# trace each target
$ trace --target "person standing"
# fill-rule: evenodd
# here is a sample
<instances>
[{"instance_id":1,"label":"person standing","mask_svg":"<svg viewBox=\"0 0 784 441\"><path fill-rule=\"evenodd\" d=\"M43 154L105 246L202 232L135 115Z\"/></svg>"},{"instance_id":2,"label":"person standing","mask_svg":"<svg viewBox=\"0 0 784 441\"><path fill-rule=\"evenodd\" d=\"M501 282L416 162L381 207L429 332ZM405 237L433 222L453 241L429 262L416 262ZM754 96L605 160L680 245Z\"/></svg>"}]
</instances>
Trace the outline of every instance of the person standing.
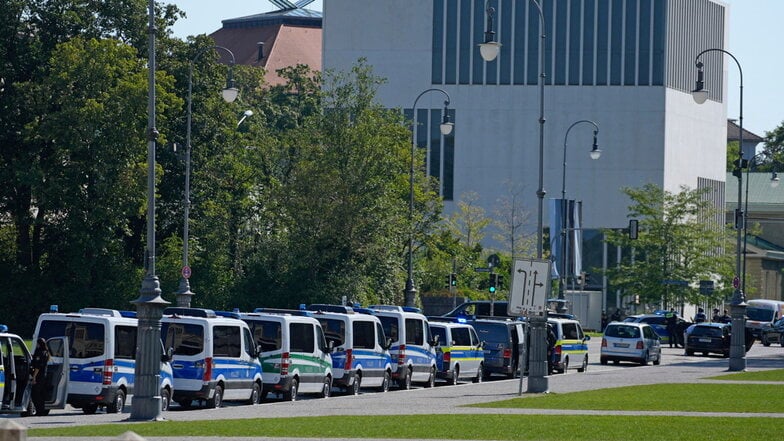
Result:
<instances>
[{"instance_id":1,"label":"person standing","mask_svg":"<svg viewBox=\"0 0 784 441\"><path fill-rule=\"evenodd\" d=\"M672 348L674 343L677 348L677 327L678 317L673 307L665 315L666 327L669 337L668 339L670 348Z\"/></svg>"},{"instance_id":2,"label":"person standing","mask_svg":"<svg viewBox=\"0 0 784 441\"><path fill-rule=\"evenodd\" d=\"M695 323L702 323L707 321L707 317L705 313L703 308L698 308L698 311L694 318Z\"/></svg>"},{"instance_id":3,"label":"person standing","mask_svg":"<svg viewBox=\"0 0 784 441\"><path fill-rule=\"evenodd\" d=\"M713 311L713 315L711 321L711 322L716 323L720 323L721 321L721 316L718 308L714 308Z\"/></svg>"},{"instance_id":4,"label":"person standing","mask_svg":"<svg viewBox=\"0 0 784 441\"><path fill-rule=\"evenodd\" d=\"M608 323L608 317L606 313L606 311L602 311L601 318L601 332L604 332L604 330L606 327Z\"/></svg>"},{"instance_id":5,"label":"person standing","mask_svg":"<svg viewBox=\"0 0 784 441\"><path fill-rule=\"evenodd\" d=\"M35 409L36 415L43 415L47 412L45 410L46 390L46 380L47 368L50 356L45 339L39 338L36 345L31 364L32 370L32 399Z\"/></svg>"}]
</instances>

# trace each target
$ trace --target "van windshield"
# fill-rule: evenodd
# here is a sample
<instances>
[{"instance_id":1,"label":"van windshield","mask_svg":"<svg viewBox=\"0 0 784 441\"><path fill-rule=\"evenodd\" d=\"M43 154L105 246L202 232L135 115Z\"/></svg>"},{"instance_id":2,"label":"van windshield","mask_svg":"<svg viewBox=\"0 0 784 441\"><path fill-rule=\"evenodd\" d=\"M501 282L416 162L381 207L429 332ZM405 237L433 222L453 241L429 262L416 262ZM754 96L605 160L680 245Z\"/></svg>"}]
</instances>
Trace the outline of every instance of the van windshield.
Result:
<instances>
[{"instance_id":1,"label":"van windshield","mask_svg":"<svg viewBox=\"0 0 784 441\"><path fill-rule=\"evenodd\" d=\"M773 319L774 311L771 309L756 307L746 307L746 314L749 320L752 320L766 322L771 322Z\"/></svg>"},{"instance_id":2,"label":"van windshield","mask_svg":"<svg viewBox=\"0 0 784 441\"><path fill-rule=\"evenodd\" d=\"M477 323L479 322L473 324L481 342L482 341L496 343L502 343L507 344L510 340L509 331L505 323Z\"/></svg>"},{"instance_id":3,"label":"van windshield","mask_svg":"<svg viewBox=\"0 0 784 441\"><path fill-rule=\"evenodd\" d=\"M175 354L189 356L196 355L202 353L204 349L204 330L201 325L184 323L162 323L161 334L165 348L173 348Z\"/></svg>"},{"instance_id":4,"label":"van windshield","mask_svg":"<svg viewBox=\"0 0 784 441\"><path fill-rule=\"evenodd\" d=\"M83 358L101 357L104 353L104 340L105 332L103 324L97 323L65 321L51 320L45 320L41 322L38 336L47 339L54 337L58 337L67 336L69 340L69 351L70 357L78 359Z\"/></svg>"}]
</instances>

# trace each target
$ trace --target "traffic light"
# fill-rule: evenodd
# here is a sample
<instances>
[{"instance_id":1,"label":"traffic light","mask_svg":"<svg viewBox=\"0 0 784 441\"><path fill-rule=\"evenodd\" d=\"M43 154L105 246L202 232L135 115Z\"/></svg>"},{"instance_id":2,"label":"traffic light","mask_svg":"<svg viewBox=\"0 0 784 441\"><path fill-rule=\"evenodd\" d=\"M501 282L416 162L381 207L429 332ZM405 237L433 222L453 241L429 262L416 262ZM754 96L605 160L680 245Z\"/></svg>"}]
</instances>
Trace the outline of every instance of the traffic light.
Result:
<instances>
[{"instance_id":1,"label":"traffic light","mask_svg":"<svg viewBox=\"0 0 784 441\"><path fill-rule=\"evenodd\" d=\"M457 274L453 273L451 273L450 276L450 282L449 286L452 287L456 287L457 285Z\"/></svg>"},{"instance_id":2,"label":"traffic light","mask_svg":"<svg viewBox=\"0 0 784 441\"><path fill-rule=\"evenodd\" d=\"M490 273L489 276L489 292L493 295L496 291L498 276L498 275L494 273Z\"/></svg>"},{"instance_id":3,"label":"traffic light","mask_svg":"<svg viewBox=\"0 0 784 441\"><path fill-rule=\"evenodd\" d=\"M444 288L448 289L451 287L452 279L452 275L450 274L451 275L447 275L445 279L445 283Z\"/></svg>"}]
</instances>

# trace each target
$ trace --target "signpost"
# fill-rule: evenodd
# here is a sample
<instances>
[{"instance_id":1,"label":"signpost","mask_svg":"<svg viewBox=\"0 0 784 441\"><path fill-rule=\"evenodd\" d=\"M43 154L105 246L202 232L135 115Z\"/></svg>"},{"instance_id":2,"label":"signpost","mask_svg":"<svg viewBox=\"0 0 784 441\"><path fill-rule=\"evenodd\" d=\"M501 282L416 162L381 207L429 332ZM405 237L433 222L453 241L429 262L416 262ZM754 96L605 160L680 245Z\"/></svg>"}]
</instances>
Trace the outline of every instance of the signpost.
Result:
<instances>
[{"instance_id":1,"label":"signpost","mask_svg":"<svg viewBox=\"0 0 784 441\"><path fill-rule=\"evenodd\" d=\"M515 260L512 276L508 308L509 315L520 316L534 314L543 314L546 309L546 301L550 293L550 261L538 259Z\"/></svg>"},{"instance_id":2,"label":"signpost","mask_svg":"<svg viewBox=\"0 0 784 441\"><path fill-rule=\"evenodd\" d=\"M530 336L530 346L528 370L528 392L535 393L541 393L548 392L549 386L547 363L547 322L546 303L550 293L551 260L537 259L515 260L513 268L508 306L508 314L516 316L527 316L528 320L527 328ZM523 375L521 370L519 393L522 394ZM524 365L520 363L521 369Z\"/></svg>"}]
</instances>

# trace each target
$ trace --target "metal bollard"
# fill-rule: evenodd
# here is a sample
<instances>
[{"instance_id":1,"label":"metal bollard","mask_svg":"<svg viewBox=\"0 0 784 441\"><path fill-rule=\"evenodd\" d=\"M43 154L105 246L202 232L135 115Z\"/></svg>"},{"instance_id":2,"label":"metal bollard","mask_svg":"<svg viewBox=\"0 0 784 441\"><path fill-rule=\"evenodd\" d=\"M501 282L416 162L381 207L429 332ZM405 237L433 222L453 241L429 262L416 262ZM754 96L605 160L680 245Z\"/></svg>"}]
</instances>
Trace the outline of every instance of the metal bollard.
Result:
<instances>
[{"instance_id":1,"label":"metal bollard","mask_svg":"<svg viewBox=\"0 0 784 441\"><path fill-rule=\"evenodd\" d=\"M0 441L27 441L27 428L19 424L12 420L4 420L0 422Z\"/></svg>"}]
</instances>

